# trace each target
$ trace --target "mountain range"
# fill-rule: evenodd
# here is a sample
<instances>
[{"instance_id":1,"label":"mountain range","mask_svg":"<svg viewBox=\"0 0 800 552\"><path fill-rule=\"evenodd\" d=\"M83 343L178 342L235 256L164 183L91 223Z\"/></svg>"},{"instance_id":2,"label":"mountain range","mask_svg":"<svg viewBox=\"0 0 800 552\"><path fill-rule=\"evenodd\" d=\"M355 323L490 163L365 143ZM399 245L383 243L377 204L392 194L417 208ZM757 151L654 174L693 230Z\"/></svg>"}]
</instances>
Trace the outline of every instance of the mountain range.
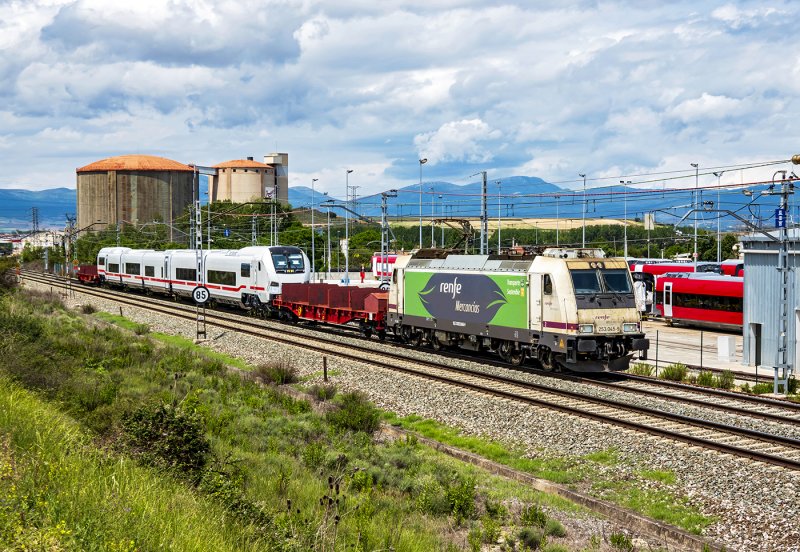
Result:
<instances>
[{"instance_id":1,"label":"mountain range","mask_svg":"<svg viewBox=\"0 0 800 552\"><path fill-rule=\"evenodd\" d=\"M675 224L690 210L695 201L693 189L661 189L629 188L619 185L589 188L584 196L583 190L567 190L535 177L513 176L489 181L487 185L487 210L490 218L502 217L531 218L581 218L585 213L586 219L607 218L622 219L627 211L628 219L642 219L645 213L655 213L657 223ZM438 181L422 182L422 195L418 183L397 190L386 198L388 217L418 217L421 199L423 218L474 218L480 216L482 183L476 182L460 185ZM39 228L64 228L67 215L73 216L76 212L76 191L68 187L39 191L0 188L0 231L29 231L32 227L32 208L38 208ZM745 196L740 189L721 189L718 198L716 190L700 190L697 204L708 210L698 217L704 225L716 227L716 213L710 211L718 208L735 212L743 218L772 228L772 218L779 199L777 195L758 195L768 190L766 186L752 187L753 196ZM294 208L308 207L314 204L319 212L329 208L343 217L346 200L314 192L307 186L289 187L289 201ZM379 219L381 214L381 193L357 198L349 204L351 212L372 219ZM741 223L726 215L723 219L723 228L742 227ZM800 219L797 207L790 208L790 222Z\"/></svg>"}]
</instances>

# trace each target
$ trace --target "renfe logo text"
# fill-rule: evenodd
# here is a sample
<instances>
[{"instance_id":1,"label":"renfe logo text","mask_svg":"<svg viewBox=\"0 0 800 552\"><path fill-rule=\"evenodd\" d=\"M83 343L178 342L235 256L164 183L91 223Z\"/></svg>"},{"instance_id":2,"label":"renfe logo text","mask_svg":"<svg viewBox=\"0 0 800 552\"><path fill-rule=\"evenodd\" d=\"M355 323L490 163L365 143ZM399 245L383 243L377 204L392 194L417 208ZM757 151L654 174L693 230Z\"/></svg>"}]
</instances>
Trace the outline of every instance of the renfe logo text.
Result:
<instances>
[{"instance_id":1,"label":"renfe logo text","mask_svg":"<svg viewBox=\"0 0 800 552\"><path fill-rule=\"evenodd\" d=\"M448 282L444 282L440 284L440 293L450 294L454 299L456 295L460 295L462 285L457 282L458 278L457 276L452 283Z\"/></svg>"}]
</instances>

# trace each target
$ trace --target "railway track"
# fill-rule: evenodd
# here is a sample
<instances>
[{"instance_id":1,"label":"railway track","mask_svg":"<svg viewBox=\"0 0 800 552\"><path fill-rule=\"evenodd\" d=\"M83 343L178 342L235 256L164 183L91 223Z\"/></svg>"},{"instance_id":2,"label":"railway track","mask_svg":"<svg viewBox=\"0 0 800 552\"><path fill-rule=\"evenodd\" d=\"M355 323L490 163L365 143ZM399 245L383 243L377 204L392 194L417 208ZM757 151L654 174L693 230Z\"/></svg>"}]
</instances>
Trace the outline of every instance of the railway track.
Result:
<instances>
[{"instance_id":1,"label":"railway track","mask_svg":"<svg viewBox=\"0 0 800 552\"><path fill-rule=\"evenodd\" d=\"M569 389L561 389L475 369L451 366L442 362L409 357L409 351L400 348L395 352L387 348L376 351L375 341L353 340L342 345L340 335L335 339L323 335L309 336L310 331L223 312L206 311L206 324L352 361L431 380L443 384L551 410L555 410L569 414L688 444L800 471L800 439L721 423L636 405L628 401L595 396ZM192 321L196 319L195 307L128 293L72 286L81 293ZM772 400L768 405L760 404L754 409L725 403L724 408L741 416L757 417L792 427L800 423L797 410ZM650 388L647 393L665 400L679 400L700 405L701 401L688 395L688 391L670 395ZM39 275L25 274L26 278L51 286L68 287L64 282L43 278ZM704 403L704 408L717 408L722 401L715 397L715 404ZM638 394L646 393L644 389L633 388L626 391ZM597 387L603 382L587 381ZM620 384L606 384L620 390ZM587 378L573 378L581 382Z\"/></svg>"}]
</instances>

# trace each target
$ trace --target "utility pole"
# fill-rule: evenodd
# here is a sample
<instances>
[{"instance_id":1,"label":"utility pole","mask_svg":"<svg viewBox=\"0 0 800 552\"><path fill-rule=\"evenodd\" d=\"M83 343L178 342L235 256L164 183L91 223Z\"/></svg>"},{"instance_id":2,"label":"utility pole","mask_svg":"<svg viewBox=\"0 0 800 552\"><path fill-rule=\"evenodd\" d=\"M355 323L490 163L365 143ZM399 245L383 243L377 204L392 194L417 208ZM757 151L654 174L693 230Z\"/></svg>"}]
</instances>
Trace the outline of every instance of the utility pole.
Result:
<instances>
[{"instance_id":1,"label":"utility pole","mask_svg":"<svg viewBox=\"0 0 800 552\"><path fill-rule=\"evenodd\" d=\"M387 216L388 207L387 202L388 197L397 197L397 190L393 189L386 192L381 193L381 258L380 281L385 282L389 280L388 269L389 232L389 228Z\"/></svg>"},{"instance_id":2,"label":"utility pole","mask_svg":"<svg viewBox=\"0 0 800 552\"><path fill-rule=\"evenodd\" d=\"M717 222L717 263L721 262L721 217L718 213ZM712 174L718 178L717 195L717 209L721 209L720 199L720 195L721 177L724 171L719 171Z\"/></svg>"},{"instance_id":3,"label":"utility pole","mask_svg":"<svg viewBox=\"0 0 800 552\"><path fill-rule=\"evenodd\" d=\"M204 287L203 260L203 254L202 247L203 243L202 236L202 211L200 201L199 193L195 193L195 242L194 247L196 254L196 267L197 273L196 277L197 287ZM205 301L201 304L195 300L196 308L196 340L206 339ZM193 174L194 174L193 190L197 190L198 180L198 171L196 166Z\"/></svg>"},{"instance_id":4,"label":"utility pole","mask_svg":"<svg viewBox=\"0 0 800 552\"><path fill-rule=\"evenodd\" d=\"M256 213L253 213L253 214L251 218L251 245L253 246L257 245L257 234L256 217Z\"/></svg>"},{"instance_id":5,"label":"utility pole","mask_svg":"<svg viewBox=\"0 0 800 552\"><path fill-rule=\"evenodd\" d=\"M786 223L789 193L793 193L792 187L786 177L787 171L776 171L773 176L773 185L777 175L781 174L780 206L775 213L776 221L779 231L779 239L780 243L778 259L778 270L780 277L780 297L779 344L774 375L774 393L778 395L778 387L780 383L784 386L784 393L788 395L788 385L793 366L789 364L788 350L789 338L789 319L791 311L790 296L791 289L789 259L789 246L788 231ZM800 164L800 156L794 156L791 160L796 164Z\"/></svg>"},{"instance_id":6,"label":"utility pole","mask_svg":"<svg viewBox=\"0 0 800 552\"><path fill-rule=\"evenodd\" d=\"M496 183L498 190L498 221L497 238L498 236L497 245L497 254L499 255L501 251L501 181L497 179Z\"/></svg>"},{"instance_id":7,"label":"utility pole","mask_svg":"<svg viewBox=\"0 0 800 552\"><path fill-rule=\"evenodd\" d=\"M311 183L312 194L311 203L311 278L313 282L315 275L315 239L314 216L315 203L314 190L314 183L319 180L316 178L312 178Z\"/></svg>"},{"instance_id":8,"label":"utility pole","mask_svg":"<svg viewBox=\"0 0 800 552\"><path fill-rule=\"evenodd\" d=\"M345 272L344 281L345 285L349 285L349 249L349 211L347 208L345 211L345 262ZM346 169L346 200L345 204L348 205L349 201L349 192L350 188L349 181L349 174L353 172L353 169Z\"/></svg>"},{"instance_id":9,"label":"utility pole","mask_svg":"<svg viewBox=\"0 0 800 552\"><path fill-rule=\"evenodd\" d=\"M694 228L693 253L694 271L697 272L698 251L697 246L697 217L699 185L699 163L691 163L691 166L695 168L696 176L696 183L693 201L694 217Z\"/></svg>"},{"instance_id":10,"label":"utility pole","mask_svg":"<svg viewBox=\"0 0 800 552\"><path fill-rule=\"evenodd\" d=\"M480 247L480 254L484 255L488 254L488 223L487 200L487 171L481 171L470 176L482 175L481 211L481 224Z\"/></svg>"},{"instance_id":11,"label":"utility pole","mask_svg":"<svg viewBox=\"0 0 800 552\"><path fill-rule=\"evenodd\" d=\"M419 161L419 241L418 246L420 250L422 247L422 165L428 162L428 158L420 158Z\"/></svg>"}]
</instances>

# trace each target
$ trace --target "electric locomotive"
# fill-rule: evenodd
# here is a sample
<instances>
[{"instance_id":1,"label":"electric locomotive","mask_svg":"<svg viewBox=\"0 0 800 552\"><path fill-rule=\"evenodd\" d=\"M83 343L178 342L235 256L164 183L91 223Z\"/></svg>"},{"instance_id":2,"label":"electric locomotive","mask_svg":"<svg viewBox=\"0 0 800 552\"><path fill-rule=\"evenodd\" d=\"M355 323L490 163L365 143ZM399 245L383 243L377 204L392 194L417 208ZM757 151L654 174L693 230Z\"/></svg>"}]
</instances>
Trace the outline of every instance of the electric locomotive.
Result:
<instances>
[{"instance_id":1,"label":"electric locomotive","mask_svg":"<svg viewBox=\"0 0 800 552\"><path fill-rule=\"evenodd\" d=\"M537 359L545 368L589 372L626 370L635 351L645 357L649 344L641 329L641 318L636 306L629 268L623 259L606 259L600 249L570 249L548 248L539 256L515 259L500 259L477 255L452 255L435 259L398 256L394 266L388 301L387 326L405 342L419 345L426 341L435 349L454 347L476 351L483 350L495 353L513 365L520 365L528 358Z\"/></svg>"}]
</instances>

